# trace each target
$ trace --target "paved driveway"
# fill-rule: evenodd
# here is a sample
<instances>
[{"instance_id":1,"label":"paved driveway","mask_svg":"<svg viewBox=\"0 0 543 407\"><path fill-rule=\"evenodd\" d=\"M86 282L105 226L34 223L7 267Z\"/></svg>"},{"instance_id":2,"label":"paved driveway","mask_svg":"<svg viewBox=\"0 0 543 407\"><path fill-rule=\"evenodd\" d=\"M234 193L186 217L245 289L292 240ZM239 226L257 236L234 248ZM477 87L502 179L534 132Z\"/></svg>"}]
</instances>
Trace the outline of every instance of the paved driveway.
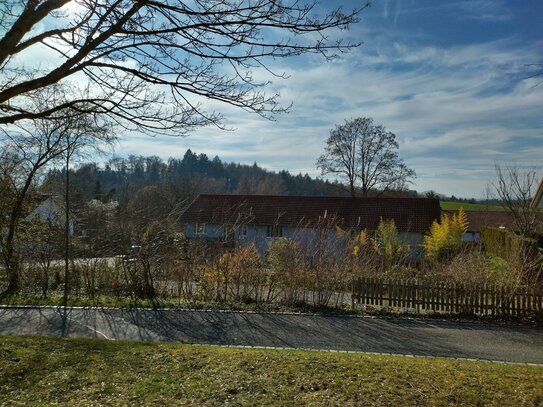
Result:
<instances>
[{"instance_id":1,"label":"paved driveway","mask_svg":"<svg viewBox=\"0 0 543 407\"><path fill-rule=\"evenodd\" d=\"M514 362L543 364L543 329L506 326L479 323L405 319L385 319L361 317L256 313L135 309L92 309L47 307L49 308L0 308L0 336L13 334L101 338L146 341L165 341L185 343L300 348L404 354L426 356L472 358Z\"/></svg>"}]
</instances>

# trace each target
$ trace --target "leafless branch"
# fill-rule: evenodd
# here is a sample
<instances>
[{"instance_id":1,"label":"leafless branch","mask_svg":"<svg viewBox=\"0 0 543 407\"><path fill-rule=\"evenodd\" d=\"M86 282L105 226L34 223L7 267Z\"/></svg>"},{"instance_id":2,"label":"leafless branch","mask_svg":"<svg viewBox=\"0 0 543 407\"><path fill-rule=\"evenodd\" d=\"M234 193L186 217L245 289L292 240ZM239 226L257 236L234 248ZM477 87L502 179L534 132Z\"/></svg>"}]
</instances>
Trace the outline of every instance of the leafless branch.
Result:
<instances>
[{"instance_id":1,"label":"leafless branch","mask_svg":"<svg viewBox=\"0 0 543 407\"><path fill-rule=\"evenodd\" d=\"M270 68L269 61L313 52L330 59L359 44L330 40L327 33L337 29L344 29L358 21L359 14L367 5L346 14L339 8L319 16L315 1L245 0L180 1L174 0L8 0L2 7L4 35L0 39L0 125L31 118L47 118L63 110L107 115L116 124L150 133L184 134L195 126L220 125L221 114L205 111L202 101L215 100L272 119L274 114L288 110L278 104L278 94L267 96L259 90L269 81L256 79L252 72L259 69L275 77L283 75ZM76 79L92 90L82 97L76 96L61 105L51 105L44 109L30 108L29 101L37 90ZM19 58L40 47L46 47L58 56L56 66L31 69L22 65ZM35 28L43 23L47 29L41 32Z\"/></svg>"}]
</instances>

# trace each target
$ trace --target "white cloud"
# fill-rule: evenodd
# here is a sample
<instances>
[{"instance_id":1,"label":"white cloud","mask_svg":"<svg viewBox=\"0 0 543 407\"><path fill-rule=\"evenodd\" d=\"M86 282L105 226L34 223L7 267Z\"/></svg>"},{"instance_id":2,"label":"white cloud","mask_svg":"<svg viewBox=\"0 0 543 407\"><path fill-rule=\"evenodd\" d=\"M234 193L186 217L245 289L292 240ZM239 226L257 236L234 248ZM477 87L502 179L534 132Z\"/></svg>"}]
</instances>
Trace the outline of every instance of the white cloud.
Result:
<instances>
[{"instance_id":1,"label":"white cloud","mask_svg":"<svg viewBox=\"0 0 543 407\"><path fill-rule=\"evenodd\" d=\"M504 2L500 0L465 0L460 3L460 7L463 12L463 16L468 18L485 21L494 22L503 22L510 21L513 17L511 10L509 10Z\"/></svg>"},{"instance_id":2,"label":"white cloud","mask_svg":"<svg viewBox=\"0 0 543 407\"><path fill-rule=\"evenodd\" d=\"M423 30L413 30L406 34L374 23L358 26L347 34L356 41L359 37L369 39L362 47L337 60L326 63L314 56L272 62L270 67L291 77L287 80L273 78L264 70L255 71L255 78L260 81L274 80L268 92L280 91L283 104L295 103L290 113L279 117L277 122L271 122L212 100L204 100L205 110L224 112L226 125L238 129L233 132L225 132L213 127L201 128L188 138L130 136L122 140L117 152L121 154L155 154L163 157L183 155L187 148L229 161L256 162L274 170L286 169L318 175L314 163L322 151L324 141L333 126L351 117L368 116L397 134L401 145L400 153L418 173L417 187L422 190L434 189L447 194L480 196L492 172L495 160L519 161L530 163L540 161L543 151L543 124L541 120L541 102L543 98L543 85L535 87L536 79L525 79L529 70L526 65L540 60L543 41L526 41L513 37L488 42L441 46ZM417 13L436 8L462 11L461 16L480 20L505 21L511 18L510 5L500 1L477 0L445 3L424 7L386 0L378 13L380 18L397 20L401 15ZM31 67L38 59L44 65L58 63L59 57L43 46L37 46L29 53L21 55L17 62ZM375 15L366 17L371 22Z\"/></svg>"},{"instance_id":3,"label":"white cloud","mask_svg":"<svg viewBox=\"0 0 543 407\"><path fill-rule=\"evenodd\" d=\"M495 160L537 162L541 156L543 129L540 117L543 86L532 88L533 82L521 78L522 62L535 57L538 44L515 48L508 40L446 49L431 47L415 49L399 43L390 55L380 55L379 61L365 59L366 50L362 49L340 62L328 63L311 68L289 67L287 71L291 78L286 81L275 81L275 88L281 90L283 103L295 102L290 114L279 117L277 122L270 122L232 108L226 108L227 124L237 128L236 132L222 132L214 128L202 128L186 139L145 142L145 150L163 156L183 154L186 148L219 156L227 161L256 162L274 170L286 169L319 175L314 165L331 127L350 117L369 116L396 133L401 143L400 152L410 166L414 167L420 175L416 186L421 190L434 189L443 193L467 196L482 196L485 186L492 176ZM122 149L141 151L141 145L122 143Z\"/></svg>"}]
</instances>

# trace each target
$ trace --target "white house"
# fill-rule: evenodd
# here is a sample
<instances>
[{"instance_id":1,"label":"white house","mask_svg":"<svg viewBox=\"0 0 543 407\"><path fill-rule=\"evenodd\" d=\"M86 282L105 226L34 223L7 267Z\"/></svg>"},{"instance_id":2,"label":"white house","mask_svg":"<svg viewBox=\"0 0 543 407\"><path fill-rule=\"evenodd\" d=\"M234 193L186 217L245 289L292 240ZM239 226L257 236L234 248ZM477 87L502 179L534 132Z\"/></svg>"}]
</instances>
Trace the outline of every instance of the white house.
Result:
<instances>
[{"instance_id":1,"label":"white house","mask_svg":"<svg viewBox=\"0 0 543 407\"><path fill-rule=\"evenodd\" d=\"M413 248L419 247L424 235L429 229L433 221L440 218L440 205L438 200L426 198L366 198L303 196L233 195L202 194L193 201L180 217L187 238L200 238L209 241L221 241L234 244L245 244L253 242L262 253L266 252L272 240L279 237L287 237L295 239L304 245L315 240L315 236L327 228L338 225L341 229L356 232L364 229L376 230L381 219L394 221L401 238Z\"/></svg>"},{"instance_id":2,"label":"white house","mask_svg":"<svg viewBox=\"0 0 543 407\"><path fill-rule=\"evenodd\" d=\"M49 195L42 195L38 205L31 210L25 218L26 221L38 220L40 221L47 222L52 225L65 225L65 204L59 196ZM74 235L74 219L72 214L69 224L70 234Z\"/></svg>"}]
</instances>

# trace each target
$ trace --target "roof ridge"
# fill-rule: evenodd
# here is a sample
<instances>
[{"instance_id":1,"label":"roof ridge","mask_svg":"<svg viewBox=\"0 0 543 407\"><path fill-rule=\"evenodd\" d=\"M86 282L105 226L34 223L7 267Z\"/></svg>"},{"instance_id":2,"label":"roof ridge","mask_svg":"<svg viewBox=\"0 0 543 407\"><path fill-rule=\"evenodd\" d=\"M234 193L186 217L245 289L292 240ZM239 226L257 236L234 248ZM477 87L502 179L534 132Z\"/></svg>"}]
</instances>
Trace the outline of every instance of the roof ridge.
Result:
<instances>
[{"instance_id":1,"label":"roof ridge","mask_svg":"<svg viewBox=\"0 0 543 407\"><path fill-rule=\"evenodd\" d=\"M292 198L315 199L333 199L356 200L415 200L436 201L440 201L436 198L420 197L358 197L344 196L302 195L279 195L257 194L219 194L203 193L198 195L198 197L231 197L264 198Z\"/></svg>"}]
</instances>

